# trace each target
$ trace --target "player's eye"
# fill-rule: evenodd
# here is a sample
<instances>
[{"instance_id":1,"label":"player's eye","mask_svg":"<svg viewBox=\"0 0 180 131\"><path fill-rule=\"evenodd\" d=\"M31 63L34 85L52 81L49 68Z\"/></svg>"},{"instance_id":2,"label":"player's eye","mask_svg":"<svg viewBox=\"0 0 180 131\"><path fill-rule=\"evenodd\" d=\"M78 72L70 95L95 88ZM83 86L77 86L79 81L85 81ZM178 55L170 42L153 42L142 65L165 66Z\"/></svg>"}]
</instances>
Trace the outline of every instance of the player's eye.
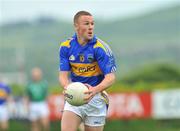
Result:
<instances>
[{"instance_id":1,"label":"player's eye","mask_svg":"<svg viewBox=\"0 0 180 131\"><path fill-rule=\"evenodd\" d=\"M83 24L88 25L89 25L89 22L87 22Z\"/></svg>"}]
</instances>

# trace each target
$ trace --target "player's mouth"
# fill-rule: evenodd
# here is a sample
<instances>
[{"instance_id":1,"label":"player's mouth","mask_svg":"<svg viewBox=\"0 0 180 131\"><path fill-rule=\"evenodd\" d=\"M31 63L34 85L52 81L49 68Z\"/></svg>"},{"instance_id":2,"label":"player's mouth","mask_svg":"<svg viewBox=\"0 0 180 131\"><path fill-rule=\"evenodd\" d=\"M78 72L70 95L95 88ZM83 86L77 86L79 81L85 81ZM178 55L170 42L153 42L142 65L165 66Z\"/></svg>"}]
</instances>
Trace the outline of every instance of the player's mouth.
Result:
<instances>
[{"instance_id":1,"label":"player's mouth","mask_svg":"<svg viewBox=\"0 0 180 131\"><path fill-rule=\"evenodd\" d=\"M93 35L93 32L88 32L88 35L91 36Z\"/></svg>"}]
</instances>

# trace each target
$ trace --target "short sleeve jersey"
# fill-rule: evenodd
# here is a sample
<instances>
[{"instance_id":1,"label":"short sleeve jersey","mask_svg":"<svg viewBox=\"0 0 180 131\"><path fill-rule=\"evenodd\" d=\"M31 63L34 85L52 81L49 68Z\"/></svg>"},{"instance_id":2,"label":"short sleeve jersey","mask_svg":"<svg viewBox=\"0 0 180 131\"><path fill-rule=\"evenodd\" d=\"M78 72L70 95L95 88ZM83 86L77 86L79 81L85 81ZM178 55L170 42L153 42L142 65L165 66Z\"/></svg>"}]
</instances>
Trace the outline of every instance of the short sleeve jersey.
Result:
<instances>
[{"instance_id":1,"label":"short sleeve jersey","mask_svg":"<svg viewBox=\"0 0 180 131\"><path fill-rule=\"evenodd\" d=\"M26 89L26 93L28 96L30 100L30 101L34 102L38 102L45 101L47 97L48 93L48 85L46 81L42 80L43 81L36 82L32 82L27 85Z\"/></svg>"},{"instance_id":2,"label":"short sleeve jersey","mask_svg":"<svg viewBox=\"0 0 180 131\"><path fill-rule=\"evenodd\" d=\"M11 92L11 91L10 87L2 83L0 83L0 105L6 104L5 103L7 99L7 97Z\"/></svg>"},{"instance_id":3,"label":"short sleeve jersey","mask_svg":"<svg viewBox=\"0 0 180 131\"><path fill-rule=\"evenodd\" d=\"M115 72L116 70L115 60L112 52L110 48L106 43L94 36L93 39L83 46L79 44L77 38L76 33L73 37L65 41L60 44L59 54L60 64L59 62L59 67L60 71L70 71L71 73L70 77L72 82L78 82L87 83L91 85L91 86L95 86L99 84L104 78L105 75L112 72Z\"/></svg>"}]
</instances>

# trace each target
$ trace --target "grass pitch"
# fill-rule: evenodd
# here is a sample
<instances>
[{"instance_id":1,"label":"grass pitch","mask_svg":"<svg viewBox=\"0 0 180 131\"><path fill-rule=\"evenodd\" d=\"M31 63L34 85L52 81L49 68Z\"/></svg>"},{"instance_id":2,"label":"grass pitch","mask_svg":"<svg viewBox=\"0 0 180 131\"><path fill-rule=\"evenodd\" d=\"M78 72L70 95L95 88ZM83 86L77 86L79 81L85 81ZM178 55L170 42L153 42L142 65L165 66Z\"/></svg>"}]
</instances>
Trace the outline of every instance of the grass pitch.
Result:
<instances>
[{"instance_id":1,"label":"grass pitch","mask_svg":"<svg viewBox=\"0 0 180 131\"><path fill-rule=\"evenodd\" d=\"M107 122L105 126L104 131L180 131L180 120L160 120L144 119L146 120L139 119L141 120L107 120ZM29 121L23 121L11 120L10 123L10 127L9 131L30 131L30 125ZM60 131L60 125L61 125L60 121L54 121L56 122L51 122L51 124L50 131Z\"/></svg>"}]
</instances>

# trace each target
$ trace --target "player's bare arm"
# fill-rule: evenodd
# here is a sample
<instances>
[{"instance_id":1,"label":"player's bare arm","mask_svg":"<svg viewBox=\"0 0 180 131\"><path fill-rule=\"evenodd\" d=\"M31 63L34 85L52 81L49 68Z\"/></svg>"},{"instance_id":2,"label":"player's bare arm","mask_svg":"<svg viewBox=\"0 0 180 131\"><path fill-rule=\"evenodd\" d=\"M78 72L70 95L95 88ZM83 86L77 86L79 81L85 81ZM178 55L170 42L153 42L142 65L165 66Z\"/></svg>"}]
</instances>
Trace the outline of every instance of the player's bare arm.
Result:
<instances>
[{"instance_id":1,"label":"player's bare arm","mask_svg":"<svg viewBox=\"0 0 180 131\"><path fill-rule=\"evenodd\" d=\"M69 71L60 71L59 74L59 81L62 87L65 89L65 87L69 84L69 80L68 75L69 77Z\"/></svg>"}]
</instances>

